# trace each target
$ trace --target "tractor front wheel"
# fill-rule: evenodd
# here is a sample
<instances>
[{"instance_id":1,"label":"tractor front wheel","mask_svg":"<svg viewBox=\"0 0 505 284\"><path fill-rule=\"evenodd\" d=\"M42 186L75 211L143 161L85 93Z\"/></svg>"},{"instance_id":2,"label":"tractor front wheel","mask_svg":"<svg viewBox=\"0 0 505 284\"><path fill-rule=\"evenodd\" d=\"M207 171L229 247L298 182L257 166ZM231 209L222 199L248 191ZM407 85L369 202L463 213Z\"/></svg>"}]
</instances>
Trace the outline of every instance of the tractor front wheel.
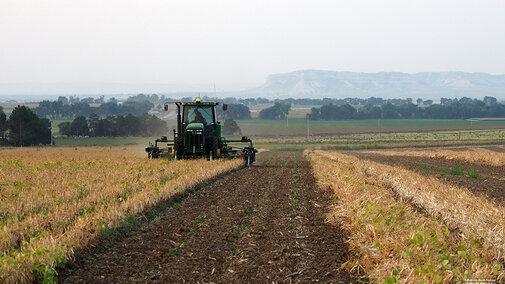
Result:
<instances>
[{"instance_id":1,"label":"tractor front wheel","mask_svg":"<svg viewBox=\"0 0 505 284\"><path fill-rule=\"evenodd\" d=\"M258 151L251 147L247 147L244 149L244 153L245 165L248 166L252 165L255 161L255 153Z\"/></svg>"},{"instance_id":2,"label":"tractor front wheel","mask_svg":"<svg viewBox=\"0 0 505 284\"><path fill-rule=\"evenodd\" d=\"M179 160L183 158L184 148L184 143L183 138L179 138L174 141L174 158L177 160Z\"/></svg>"}]
</instances>

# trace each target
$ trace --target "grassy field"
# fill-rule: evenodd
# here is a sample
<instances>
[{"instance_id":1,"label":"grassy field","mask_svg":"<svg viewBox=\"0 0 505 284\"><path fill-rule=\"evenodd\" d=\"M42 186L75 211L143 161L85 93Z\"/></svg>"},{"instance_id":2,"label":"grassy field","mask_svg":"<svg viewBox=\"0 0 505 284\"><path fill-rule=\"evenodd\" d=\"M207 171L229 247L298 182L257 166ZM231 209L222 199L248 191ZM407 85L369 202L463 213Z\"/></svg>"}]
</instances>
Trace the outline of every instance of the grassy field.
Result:
<instances>
[{"instance_id":1,"label":"grassy field","mask_svg":"<svg viewBox=\"0 0 505 284\"><path fill-rule=\"evenodd\" d=\"M341 150L364 149L400 148L411 147L418 148L444 146L461 146L502 144L505 140L505 130L476 130L466 131L460 130L458 131L416 132L379 133L363 134L348 134L329 136L299 137L265 138L256 140L256 146L260 148L275 150L288 150L321 149Z\"/></svg>"},{"instance_id":2,"label":"grassy field","mask_svg":"<svg viewBox=\"0 0 505 284\"><path fill-rule=\"evenodd\" d=\"M318 120L311 120L309 125L318 126L344 126L348 127L363 126L373 127L388 126L401 126L399 127L408 126L468 126L472 125L477 126L491 126L500 125L505 126L505 122L502 120L486 120L472 121L461 119L382 119L378 120L338 120L334 121ZM259 123L262 124L268 123L267 124L273 127L286 126L286 120L244 120L239 122L240 124L246 126L254 125ZM306 119L302 118L298 119L294 118L295 119L288 119L288 126L296 127L297 126L306 126Z\"/></svg>"},{"instance_id":3,"label":"grassy field","mask_svg":"<svg viewBox=\"0 0 505 284\"><path fill-rule=\"evenodd\" d=\"M286 120L261 120L257 119L245 120L236 120L243 134L253 138L257 138L307 136L307 133L312 136L323 136L347 134L362 133L381 133L404 132L424 132L446 130L474 130L505 128L505 120L484 120L472 121L460 119L392 119L370 120L342 120L334 121L314 120L308 121L304 118L289 118ZM72 121L70 120L52 120L52 134L58 137L59 133L58 125L63 122ZM176 122L173 120L166 120L170 129L175 128ZM123 145L115 143L112 145Z\"/></svg>"},{"instance_id":4,"label":"grassy field","mask_svg":"<svg viewBox=\"0 0 505 284\"><path fill-rule=\"evenodd\" d=\"M332 121L314 120L307 122L307 120L301 118L280 120L243 120L237 121L244 135L260 137L291 136L307 136L307 127L310 135L328 135L358 133L399 132L409 132L441 130L454 130L458 129L467 130L472 129L505 128L505 121L475 121L444 119L392 119L370 120L346 120Z\"/></svg>"},{"instance_id":5,"label":"grassy field","mask_svg":"<svg viewBox=\"0 0 505 284\"><path fill-rule=\"evenodd\" d=\"M470 121L462 120L424 120L420 119L398 120L381 120L378 127L379 122L375 120L333 121L311 121L309 126L310 136L307 136L307 121L303 119L291 119L287 122L276 120L241 120L237 121L242 130L242 134L251 138L256 146L269 149L338 149L384 148L412 146L416 147L466 145L496 144L505 141L505 121L474 121L470 126ZM146 145L154 141L155 137L108 137L86 138L58 137L54 140L56 146L80 147L85 146L113 146ZM57 135L57 127L53 127L53 134ZM171 127L176 124L172 121L168 121ZM225 136L229 138L239 138L239 136ZM171 132L166 134L171 137ZM55 124L63 121L55 121Z\"/></svg>"},{"instance_id":6,"label":"grassy field","mask_svg":"<svg viewBox=\"0 0 505 284\"><path fill-rule=\"evenodd\" d=\"M498 125L505 126L505 121L501 120L486 120L472 121L461 119L383 119L377 120L338 120L334 121L320 120L310 120L310 126L323 126L330 127L334 126L351 127L361 126L374 127L382 127L396 126L398 127L411 126L472 126L470 125L479 126L494 126ZM306 126L306 119L302 118L297 119L293 118L294 119L282 120L243 120L239 121L240 126L249 127L264 124L273 127L285 127L287 123L289 127L293 127Z\"/></svg>"}]
</instances>

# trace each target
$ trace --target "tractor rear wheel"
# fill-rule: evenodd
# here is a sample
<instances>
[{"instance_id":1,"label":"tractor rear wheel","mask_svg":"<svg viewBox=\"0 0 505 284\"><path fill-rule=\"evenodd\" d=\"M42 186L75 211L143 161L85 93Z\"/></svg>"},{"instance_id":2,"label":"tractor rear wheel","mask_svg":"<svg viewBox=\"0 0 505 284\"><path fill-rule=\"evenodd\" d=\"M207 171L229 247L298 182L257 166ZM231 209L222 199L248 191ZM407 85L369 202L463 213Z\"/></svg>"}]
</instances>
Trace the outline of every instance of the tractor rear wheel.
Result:
<instances>
[{"instance_id":1,"label":"tractor rear wheel","mask_svg":"<svg viewBox=\"0 0 505 284\"><path fill-rule=\"evenodd\" d=\"M216 137L211 137L213 138L208 139L205 144L206 149L206 153L207 157L211 160L216 158L218 153L217 154L218 146L218 141Z\"/></svg>"}]
</instances>

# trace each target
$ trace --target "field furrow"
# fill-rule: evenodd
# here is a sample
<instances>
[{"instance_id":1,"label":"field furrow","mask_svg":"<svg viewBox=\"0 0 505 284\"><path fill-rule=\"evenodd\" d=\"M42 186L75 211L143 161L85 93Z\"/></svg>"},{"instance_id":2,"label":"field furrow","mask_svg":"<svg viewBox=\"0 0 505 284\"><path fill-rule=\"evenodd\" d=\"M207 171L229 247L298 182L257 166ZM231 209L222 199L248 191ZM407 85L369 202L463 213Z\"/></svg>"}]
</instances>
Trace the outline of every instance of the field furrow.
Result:
<instances>
[{"instance_id":1,"label":"field furrow","mask_svg":"<svg viewBox=\"0 0 505 284\"><path fill-rule=\"evenodd\" d=\"M90 259L76 264L68 274L61 274L63 283L109 283L113 282L200 283L305 283L311 281L319 281L335 283L350 283L352 279L348 272L341 268L348 256L345 232L327 222L326 217L331 195L316 186L309 163L304 159L301 152L264 152L259 155L259 165L242 169L234 172L192 194L171 209L163 213L163 217L132 236L121 241L110 248L91 255Z\"/></svg>"}]
</instances>

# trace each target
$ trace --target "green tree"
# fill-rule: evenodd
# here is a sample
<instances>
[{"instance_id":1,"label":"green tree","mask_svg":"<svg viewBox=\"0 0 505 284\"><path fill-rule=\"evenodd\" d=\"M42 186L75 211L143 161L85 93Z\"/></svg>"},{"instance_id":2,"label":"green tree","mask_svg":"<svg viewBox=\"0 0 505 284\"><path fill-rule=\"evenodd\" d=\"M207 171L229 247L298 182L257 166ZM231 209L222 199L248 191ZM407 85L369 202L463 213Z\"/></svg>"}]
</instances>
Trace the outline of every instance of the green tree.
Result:
<instances>
[{"instance_id":1,"label":"green tree","mask_svg":"<svg viewBox=\"0 0 505 284\"><path fill-rule=\"evenodd\" d=\"M90 115L88 120L89 128L90 135L94 137L97 136L97 131L99 127L100 121L100 119L98 115L93 113L93 114Z\"/></svg>"},{"instance_id":2,"label":"green tree","mask_svg":"<svg viewBox=\"0 0 505 284\"><path fill-rule=\"evenodd\" d=\"M87 121L85 117L83 116L78 116L72 121L71 126L71 134L75 136L88 136L89 134L89 130Z\"/></svg>"},{"instance_id":3,"label":"green tree","mask_svg":"<svg viewBox=\"0 0 505 284\"><path fill-rule=\"evenodd\" d=\"M317 108L313 107L312 109L311 107L311 112L308 117L308 118L313 120L317 120L321 119L321 117L320 108Z\"/></svg>"},{"instance_id":4,"label":"green tree","mask_svg":"<svg viewBox=\"0 0 505 284\"><path fill-rule=\"evenodd\" d=\"M375 106L370 103L368 103L358 110L357 117L360 119L378 119L382 117L382 108L378 106Z\"/></svg>"},{"instance_id":5,"label":"green tree","mask_svg":"<svg viewBox=\"0 0 505 284\"><path fill-rule=\"evenodd\" d=\"M339 119L354 119L357 113L356 109L350 105L348 104L346 104L339 107L338 106L337 117Z\"/></svg>"},{"instance_id":6,"label":"green tree","mask_svg":"<svg viewBox=\"0 0 505 284\"><path fill-rule=\"evenodd\" d=\"M142 120L141 125L142 133L138 133L142 136L156 136L163 135L167 134L168 130L168 129L167 125L165 121L160 119L154 115L151 115L147 113L145 113L140 116L141 122Z\"/></svg>"},{"instance_id":7,"label":"green tree","mask_svg":"<svg viewBox=\"0 0 505 284\"><path fill-rule=\"evenodd\" d=\"M330 104L324 105L320 108L320 115L321 119L326 120L332 120L341 119L341 117L339 117L339 106L338 106L331 103Z\"/></svg>"},{"instance_id":8,"label":"green tree","mask_svg":"<svg viewBox=\"0 0 505 284\"><path fill-rule=\"evenodd\" d=\"M64 104L60 101L56 101L52 102L47 100L44 100L39 103L38 107L33 110L39 117L43 117L56 118L64 112Z\"/></svg>"},{"instance_id":9,"label":"green tree","mask_svg":"<svg viewBox=\"0 0 505 284\"><path fill-rule=\"evenodd\" d=\"M122 127L119 128L125 130L121 131L121 136L140 136L141 134L142 127L142 123L141 119L131 114L126 115L124 118Z\"/></svg>"},{"instance_id":10,"label":"green tree","mask_svg":"<svg viewBox=\"0 0 505 284\"><path fill-rule=\"evenodd\" d=\"M68 98L64 96L59 96L58 98L58 102L61 102L63 104L68 104L69 102Z\"/></svg>"},{"instance_id":11,"label":"green tree","mask_svg":"<svg viewBox=\"0 0 505 284\"><path fill-rule=\"evenodd\" d=\"M110 115L103 120L104 134L104 136L116 136L118 135L117 126L117 117Z\"/></svg>"},{"instance_id":12,"label":"green tree","mask_svg":"<svg viewBox=\"0 0 505 284\"><path fill-rule=\"evenodd\" d=\"M236 134L241 135L242 133L240 128L236 122L232 119L226 119L223 125L223 134L226 135L234 135Z\"/></svg>"},{"instance_id":13,"label":"green tree","mask_svg":"<svg viewBox=\"0 0 505 284\"><path fill-rule=\"evenodd\" d=\"M219 111L218 114L218 118L221 119L229 119L244 120L251 119L251 115L249 107L246 106L242 104L228 104L228 107L226 111Z\"/></svg>"},{"instance_id":14,"label":"green tree","mask_svg":"<svg viewBox=\"0 0 505 284\"><path fill-rule=\"evenodd\" d=\"M6 115L3 111L3 109L0 105L0 139L3 139L5 134L5 132L7 129L7 120ZM1 141L0 143L1 145Z\"/></svg>"},{"instance_id":15,"label":"green tree","mask_svg":"<svg viewBox=\"0 0 505 284\"><path fill-rule=\"evenodd\" d=\"M0 105L0 134L7 129L7 120L6 115L3 111L3 109Z\"/></svg>"},{"instance_id":16,"label":"green tree","mask_svg":"<svg viewBox=\"0 0 505 284\"><path fill-rule=\"evenodd\" d=\"M484 102L486 106L496 105L497 103L497 99L495 97L485 96L483 100L483 102Z\"/></svg>"},{"instance_id":17,"label":"green tree","mask_svg":"<svg viewBox=\"0 0 505 284\"><path fill-rule=\"evenodd\" d=\"M23 106L17 106L12 112L7 122L9 133L8 138L10 143L17 146L25 146L43 144L49 144L51 141L51 130L50 132L51 122L47 119L41 119L27 107Z\"/></svg>"},{"instance_id":18,"label":"green tree","mask_svg":"<svg viewBox=\"0 0 505 284\"><path fill-rule=\"evenodd\" d=\"M291 104L285 103L275 102L274 106L261 110L259 114L259 118L261 119L272 120L281 119L285 119L287 115L291 108Z\"/></svg>"},{"instance_id":19,"label":"green tree","mask_svg":"<svg viewBox=\"0 0 505 284\"><path fill-rule=\"evenodd\" d=\"M382 105L383 118L388 119L395 119L400 118L400 115L398 111L398 107L390 103L389 103Z\"/></svg>"},{"instance_id":20,"label":"green tree","mask_svg":"<svg viewBox=\"0 0 505 284\"><path fill-rule=\"evenodd\" d=\"M63 122L59 124L58 123L59 134L62 135L68 135L68 136L72 135L71 128L71 122Z\"/></svg>"}]
</instances>

